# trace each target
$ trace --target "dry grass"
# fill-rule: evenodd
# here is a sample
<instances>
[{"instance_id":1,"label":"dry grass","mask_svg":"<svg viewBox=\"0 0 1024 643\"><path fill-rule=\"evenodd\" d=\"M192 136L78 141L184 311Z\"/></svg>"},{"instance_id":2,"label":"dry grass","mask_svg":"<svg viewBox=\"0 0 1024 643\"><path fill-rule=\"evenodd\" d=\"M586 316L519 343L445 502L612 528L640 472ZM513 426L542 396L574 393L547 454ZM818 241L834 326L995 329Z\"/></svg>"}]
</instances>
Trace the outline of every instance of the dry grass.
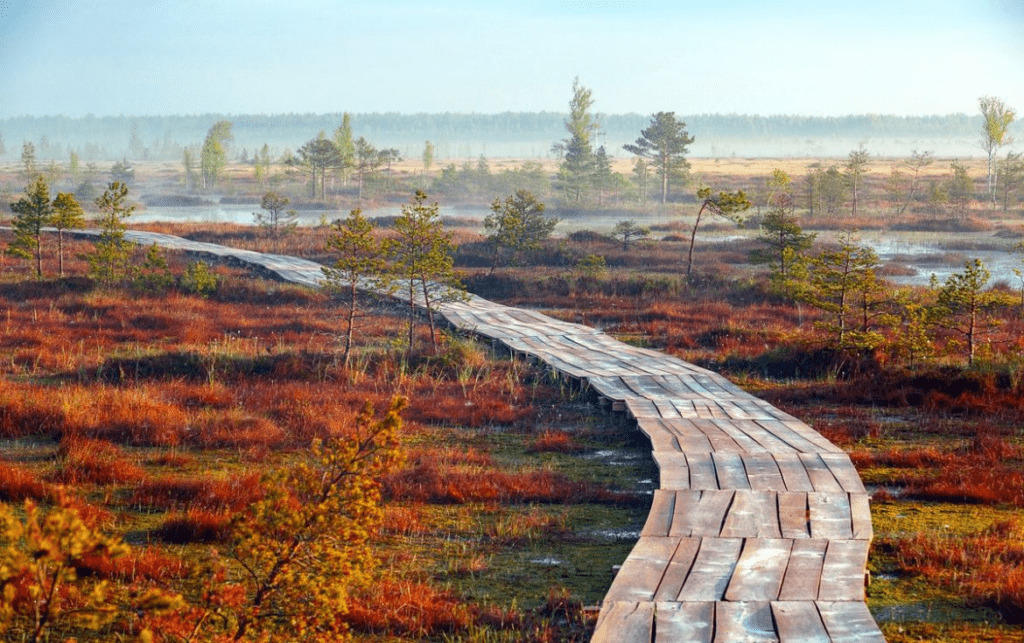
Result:
<instances>
[{"instance_id":1,"label":"dry grass","mask_svg":"<svg viewBox=\"0 0 1024 643\"><path fill-rule=\"evenodd\" d=\"M931 581L946 584L972 604L992 607L1000 611L1011 622L1024 624L1024 528L1018 520L997 524L979 533L963 537L939 537L922 534L893 543L903 569L923 576Z\"/></svg>"},{"instance_id":2,"label":"dry grass","mask_svg":"<svg viewBox=\"0 0 1024 643\"><path fill-rule=\"evenodd\" d=\"M144 478L144 472L126 452L109 442L84 438L64 437L57 451L58 464L51 475L52 481L73 485L83 485L87 484L104 485L136 482Z\"/></svg>"},{"instance_id":3,"label":"dry grass","mask_svg":"<svg viewBox=\"0 0 1024 643\"><path fill-rule=\"evenodd\" d=\"M52 502L57 496L56 491L51 485L40 479L36 473L11 463L0 461L0 501L11 503L20 503L25 500L44 501Z\"/></svg>"}]
</instances>

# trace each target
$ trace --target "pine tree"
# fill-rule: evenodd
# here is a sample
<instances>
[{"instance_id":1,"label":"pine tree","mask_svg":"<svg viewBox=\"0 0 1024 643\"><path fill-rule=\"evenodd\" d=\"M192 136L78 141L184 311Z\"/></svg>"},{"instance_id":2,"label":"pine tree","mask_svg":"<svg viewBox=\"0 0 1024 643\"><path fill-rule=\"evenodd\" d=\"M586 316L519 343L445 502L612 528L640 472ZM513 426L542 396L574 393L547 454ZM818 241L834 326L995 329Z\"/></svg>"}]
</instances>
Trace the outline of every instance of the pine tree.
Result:
<instances>
[{"instance_id":1,"label":"pine tree","mask_svg":"<svg viewBox=\"0 0 1024 643\"><path fill-rule=\"evenodd\" d=\"M437 344L434 310L438 303L464 298L464 291L454 272L452 234L444 231L437 204L427 205L427 195L421 191L417 191L409 204L403 206L401 215L395 220L394 227L397 233L395 253L396 271L406 285L409 302L408 343L410 355L414 347L413 333L417 307L422 307L426 311L430 333L431 346L436 352Z\"/></svg>"},{"instance_id":2,"label":"pine tree","mask_svg":"<svg viewBox=\"0 0 1024 643\"><path fill-rule=\"evenodd\" d=\"M936 326L960 336L964 342L968 366L972 365L975 359L977 349L984 335L999 323L992 315L997 309L1012 305L1012 299L1008 293L986 289L991 274L980 259L966 262L962 272L951 274L937 293L936 305L930 309L930 321Z\"/></svg>"},{"instance_id":3,"label":"pine tree","mask_svg":"<svg viewBox=\"0 0 1024 643\"><path fill-rule=\"evenodd\" d=\"M54 212L52 224L58 233L58 259L59 275L63 277L64 273L64 231L79 228L84 224L84 213L81 206L72 194L63 192L57 194L52 203Z\"/></svg>"},{"instance_id":4,"label":"pine tree","mask_svg":"<svg viewBox=\"0 0 1024 643\"><path fill-rule=\"evenodd\" d=\"M126 185L115 181L111 183L101 196L96 199L95 203L100 212L99 224L100 228L99 238L92 253L86 257L90 264L90 273L96 279L107 284L128 279L132 274L131 256L133 245L125 239L126 226L124 222L134 211L135 207L126 205L128 190Z\"/></svg>"},{"instance_id":5,"label":"pine tree","mask_svg":"<svg viewBox=\"0 0 1024 643\"><path fill-rule=\"evenodd\" d=\"M559 219L544 216L545 206L531 193L525 190L520 190L503 200L496 199L492 202L491 213L484 219L484 227L488 235L487 239L493 248L491 274L496 269L502 250L507 250L511 255L510 263L514 265L523 253L537 250L550 235L557 224Z\"/></svg>"},{"instance_id":6,"label":"pine tree","mask_svg":"<svg viewBox=\"0 0 1024 643\"><path fill-rule=\"evenodd\" d=\"M337 222L333 228L334 234L327 240L327 251L336 250L340 255L333 265L322 269L329 288L347 291L348 303L344 333L343 365L347 367L350 362L360 291L393 292L393 283L388 261L394 256L395 242L390 239L378 239L373 233L373 224L363 217L359 208L351 211L347 218Z\"/></svg>"},{"instance_id":7,"label":"pine tree","mask_svg":"<svg viewBox=\"0 0 1024 643\"><path fill-rule=\"evenodd\" d=\"M612 236L622 240L622 248L624 252L628 251L631 243L635 241L646 237L650 235L650 230L648 227L639 225L635 220L625 220L617 222L612 231Z\"/></svg>"},{"instance_id":8,"label":"pine tree","mask_svg":"<svg viewBox=\"0 0 1024 643\"><path fill-rule=\"evenodd\" d=\"M766 245L750 252L750 261L755 264L769 264L773 283L784 284L790 279L793 264L803 252L811 248L816 237L816 233L805 233L795 219L792 208L782 204L768 212L761 221L761 231L756 240Z\"/></svg>"},{"instance_id":9,"label":"pine tree","mask_svg":"<svg viewBox=\"0 0 1024 643\"><path fill-rule=\"evenodd\" d=\"M598 119L590 112L594 102L591 89L581 86L577 77L573 84L573 97L570 102L569 118L564 122L569 137L553 146L553 151L564 159L559 167L559 178L567 201L581 203L591 183L594 170L595 156L592 140L599 127Z\"/></svg>"},{"instance_id":10,"label":"pine tree","mask_svg":"<svg viewBox=\"0 0 1024 643\"><path fill-rule=\"evenodd\" d=\"M801 287L795 289L794 295L800 300L824 312L827 316L821 327L831 335L830 346L841 351L861 351L872 350L883 344L884 338L881 329L895 323L888 315L889 294L887 285L877 278L878 257L870 248L858 245L852 234L846 232L840 239L838 248L824 251L806 260L807 280Z\"/></svg>"},{"instance_id":11,"label":"pine tree","mask_svg":"<svg viewBox=\"0 0 1024 643\"><path fill-rule=\"evenodd\" d=\"M261 207L265 212L253 212L254 220L258 226L268 231L271 237L274 251L278 250L280 237L290 233L294 230L297 224L296 219L297 214L295 210L284 210L291 203L289 198L276 192L271 191L264 194L261 200Z\"/></svg>"},{"instance_id":12,"label":"pine tree","mask_svg":"<svg viewBox=\"0 0 1024 643\"><path fill-rule=\"evenodd\" d=\"M150 293L159 294L168 290L174 283L174 278L172 274L164 252L155 242L148 249L140 271L136 278L135 284Z\"/></svg>"},{"instance_id":13,"label":"pine tree","mask_svg":"<svg viewBox=\"0 0 1024 643\"><path fill-rule=\"evenodd\" d=\"M53 224L54 212L50 199L49 186L43 175L38 175L26 189L26 196L11 204L10 207L15 216L13 220L14 238L8 247L7 252L12 255L35 260L36 278L42 279L42 247L41 238L43 228Z\"/></svg>"},{"instance_id":14,"label":"pine tree","mask_svg":"<svg viewBox=\"0 0 1024 643\"><path fill-rule=\"evenodd\" d=\"M685 122L676 120L674 112L659 112L654 115L649 126L641 131L641 135L634 144L625 144L623 148L639 157L648 159L661 178L662 185L661 200L663 204L667 202L670 178L675 177L684 177L690 166L685 158L688 147L695 139L687 134Z\"/></svg>"}]
</instances>

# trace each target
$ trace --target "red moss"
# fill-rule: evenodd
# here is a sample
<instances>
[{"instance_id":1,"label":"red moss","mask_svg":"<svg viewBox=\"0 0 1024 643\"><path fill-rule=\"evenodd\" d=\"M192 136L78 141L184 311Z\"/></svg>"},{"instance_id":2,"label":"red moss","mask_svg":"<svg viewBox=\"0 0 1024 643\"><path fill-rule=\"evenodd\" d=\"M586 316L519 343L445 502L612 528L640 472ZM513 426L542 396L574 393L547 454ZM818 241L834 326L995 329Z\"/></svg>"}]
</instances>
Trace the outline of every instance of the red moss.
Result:
<instances>
[{"instance_id":1,"label":"red moss","mask_svg":"<svg viewBox=\"0 0 1024 643\"><path fill-rule=\"evenodd\" d=\"M125 452L109 442L75 437L71 436L62 440L58 450L58 467L51 477L53 481L69 484L93 484L104 485L133 482L140 480L145 476L143 470L133 462Z\"/></svg>"},{"instance_id":2,"label":"red moss","mask_svg":"<svg viewBox=\"0 0 1024 643\"><path fill-rule=\"evenodd\" d=\"M37 475L27 470L0 460L0 501L14 503L22 502L27 499L42 501L52 501L55 497L55 492L49 485L39 479Z\"/></svg>"},{"instance_id":3,"label":"red moss","mask_svg":"<svg viewBox=\"0 0 1024 643\"><path fill-rule=\"evenodd\" d=\"M130 497L130 503L153 509L163 509L200 508L210 510L226 510L237 511L262 498L263 492L258 473L242 476L235 476L221 479L169 477L149 479L142 482Z\"/></svg>"},{"instance_id":4,"label":"red moss","mask_svg":"<svg viewBox=\"0 0 1024 643\"><path fill-rule=\"evenodd\" d=\"M546 431L536 438L528 448L528 452L535 453L579 453L586 450L584 446L577 442L569 433L562 431Z\"/></svg>"}]
</instances>

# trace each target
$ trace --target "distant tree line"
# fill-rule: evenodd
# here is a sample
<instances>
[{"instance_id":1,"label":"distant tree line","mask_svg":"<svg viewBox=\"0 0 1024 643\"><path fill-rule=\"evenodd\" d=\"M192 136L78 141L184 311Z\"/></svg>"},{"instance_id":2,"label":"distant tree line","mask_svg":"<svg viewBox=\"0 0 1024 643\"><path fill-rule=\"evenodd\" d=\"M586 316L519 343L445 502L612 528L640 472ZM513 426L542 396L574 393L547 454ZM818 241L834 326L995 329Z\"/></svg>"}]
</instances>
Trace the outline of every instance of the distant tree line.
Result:
<instances>
[{"instance_id":1,"label":"distant tree line","mask_svg":"<svg viewBox=\"0 0 1024 643\"><path fill-rule=\"evenodd\" d=\"M85 161L128 159L132 161L180 159L184 148L201 139L216 122L228 120L233 124L236 154L254 154L266 143L277 153L298 148L311 132L331 131L343 117L343 113L322 114L127 116L106 117L22 116L0 120L0 158L11 158L24 140L34 143L40 160L65 160L72 151ZM549 153L546 144L561 137L566 114L557 112L507 112L498 114L422 114L370 113L350 115L359 134L385 148L398 148L403 156L411 157L425 139L434 141L438 159L496 155L499 149L533 150L538 158ZM762 140L776 138L807 140L845 139L870 141L877 138L928 139L956 138L974 140L984 117L977 115L914 116L864 115L833 117L728 115L714 114L679 116L704 141L723 139ZM649 124L650 114L601 114L601 138L610 155L635 139L637 132ZM1023 128L1018 121L1010 127L1009 134L1020 134Z\"/></svg>"}]
</instances>

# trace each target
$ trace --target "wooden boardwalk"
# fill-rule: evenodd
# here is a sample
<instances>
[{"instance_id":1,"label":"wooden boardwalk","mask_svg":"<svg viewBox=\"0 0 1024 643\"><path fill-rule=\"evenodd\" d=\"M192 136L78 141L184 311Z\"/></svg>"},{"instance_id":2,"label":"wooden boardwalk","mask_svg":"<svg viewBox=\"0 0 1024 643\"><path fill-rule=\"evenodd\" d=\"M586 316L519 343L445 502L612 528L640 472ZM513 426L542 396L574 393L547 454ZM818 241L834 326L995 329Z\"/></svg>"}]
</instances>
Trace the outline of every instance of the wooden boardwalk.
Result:
<instances>
[{"instance_id":1,"label":"wooden boardwalk","mask_svg":"<svg viewBox=\"0 0 1024 643\"><path fill-rule=\"evenodd\" d=\"M468 301L441 305L438 311L453 327L507 348L514 356L542 362L559 374L593 391L605 405L628 414L650 439L661 482L641 536L615 578L602 603L594 643L743 643L885 643L865 604L865 570L872 533L868 494L847 455L804 423L745 392L717 374L656 351L630 346L588 327L472 297ZM323 279L320 264L291 257L250 252L158 234L131 231L127 238L140 244L156 244L227 262L248 265L271 277L314 287Z\"/></svg>"}]
</instances>

